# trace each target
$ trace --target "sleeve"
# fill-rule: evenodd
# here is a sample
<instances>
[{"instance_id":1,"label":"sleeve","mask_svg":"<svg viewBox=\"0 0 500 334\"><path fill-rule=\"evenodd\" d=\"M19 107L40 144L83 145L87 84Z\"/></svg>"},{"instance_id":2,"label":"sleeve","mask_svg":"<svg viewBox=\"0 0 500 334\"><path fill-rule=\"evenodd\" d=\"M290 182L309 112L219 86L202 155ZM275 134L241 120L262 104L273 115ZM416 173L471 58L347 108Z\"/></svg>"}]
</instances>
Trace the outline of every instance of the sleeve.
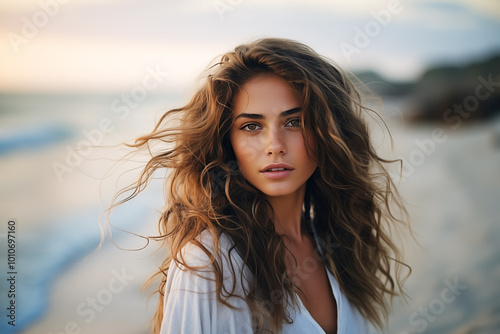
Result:
<instances>
[{"instance_id":1,"label":"sleeve","mask_svg":"<svg viewBox=\"0 0 500 334\"><path fill-rule=\"evenodd\" d=\"M216 283L212 280L215 276L211 266L199 270L195 273L179 266L173 261L169 270L165 287L163 318L161 326L161 334L180 333L212 333L216 334L223 333L233 334L252 333L251 318L249 308L243 299L233 296L228 299L229 303L238 309L232 309L217 301L216 288ZM191 245L184 252L184 260L190 265L196 266L208 263L208 256L198 247ZM228 269L228 260L223 260L224 284L229 290L232 286L233 280L232 272ZM235 270L236 274L243 274L241 266L241 259L236 259ZM243 297L243 287L237 284L235 293ZM221 251L226 251L227 247L221 247ZM238 278L235 282L241 282ZM223 259L228 258L223 255Z\"/></svg>"}]
</instances>

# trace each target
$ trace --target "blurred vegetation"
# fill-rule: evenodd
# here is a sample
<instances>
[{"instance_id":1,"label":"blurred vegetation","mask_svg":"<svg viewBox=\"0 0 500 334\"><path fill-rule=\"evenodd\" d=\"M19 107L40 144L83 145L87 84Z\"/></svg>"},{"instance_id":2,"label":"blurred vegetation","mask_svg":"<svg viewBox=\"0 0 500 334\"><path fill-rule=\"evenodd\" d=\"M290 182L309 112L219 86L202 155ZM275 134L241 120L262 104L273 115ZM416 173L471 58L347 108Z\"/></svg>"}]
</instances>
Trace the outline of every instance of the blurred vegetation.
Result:
<instances>
[{"instance_id":1,"label":"blurred vegetation","mask_svg":"<svg viewBox=\"0 0 500 334\"><path fill-rule=\"evenodd\" d=\"M437 66L430 68L423 73L419 79L414 82L393 82L384 78L372 71L354 73L369 89L383 98L388 97L402 98L404 101L402 107L405 117L410 121L425 121L444 122L452 117L461 117L463 121L478 120L486 120L500 114L500 53L482 60L461 65L449 65ZM491 82L486 88L484 82ZM465 103L469 106L461 108ZM460 114L459 109L465 110Z\"/></svg>"}]
</instances>

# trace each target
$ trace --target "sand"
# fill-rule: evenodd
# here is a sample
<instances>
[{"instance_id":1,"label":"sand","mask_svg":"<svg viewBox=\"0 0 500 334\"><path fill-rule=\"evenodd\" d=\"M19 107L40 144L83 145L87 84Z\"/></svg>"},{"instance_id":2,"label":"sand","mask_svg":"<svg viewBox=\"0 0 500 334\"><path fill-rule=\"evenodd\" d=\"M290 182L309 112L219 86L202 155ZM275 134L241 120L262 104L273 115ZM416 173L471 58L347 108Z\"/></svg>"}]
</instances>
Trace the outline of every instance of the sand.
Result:
<instances>
[{"instance_id":1,"label":"sand","mask_svg":"<svg viewBox=\"0 0 500 334\"><path fill-rule=\"evenodd\" d=\"M498 142L500 131L499 121L482 124L474 124L456 129L445 129L447 137L445 141L436 144L431 154L424 153L424 159L411 174L400 182L400 187L408 203L414 230L422 248L407 238L407 260L414 270L406 286L410 299L407 305L397 300L389 325L391 333L454 333L491 333L499 328L500 292L497 286L500 279L500 247L497 242L500 235L500 146ZM148 321L156 309L156 297L146 306L147 294L141 294L139 290L144 280L152 274L161 261L160 254L150 257L152 247L145 252L128 252L108 245L84 261L79 260L66 268L50 285L48 302L44 315L22 332L27 334L52 333L148 333ZM54 182L52 172L44 167L37 171L23 165L27 158L20 156L0 165L0 172L10 171L13 179L2 182L13 191L8 195L2 192L2 211L18 218L22 225L23 233L31 234L44 227L36 224L41 215L48 217L65 212L73 212L84 203L96 203L94 194L98 183L77 172L61 184ZM414 125L393 129L397 152L408 160L413 152L420 149L415 141L430 138L433 131L441 125ZM447 283L455 280L465 287L451 304L443 302L440 296ZM115 279L117 271L126 273L126 285L120 286ZM155 220L145 220L144 231L154 231ZM88 304L92 299L101 300L93 314ZM45 160L55 157L41 153L34 156ZM431 309L430 318L424 318L422 308ZM36 189L29 195L16 187ZM78 188L87 190L75 193ZM32 209L25 208L28 202Z\"/></svg>"}]
</instances>

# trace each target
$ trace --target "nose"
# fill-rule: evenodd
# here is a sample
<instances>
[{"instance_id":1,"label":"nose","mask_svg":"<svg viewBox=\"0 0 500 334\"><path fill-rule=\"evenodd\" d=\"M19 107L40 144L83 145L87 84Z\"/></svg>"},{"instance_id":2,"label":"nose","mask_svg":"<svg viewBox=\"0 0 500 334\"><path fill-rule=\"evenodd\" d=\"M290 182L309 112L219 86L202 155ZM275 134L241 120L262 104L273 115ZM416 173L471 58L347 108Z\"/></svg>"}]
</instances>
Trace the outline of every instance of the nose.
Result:
<instances>
[{"instance_id":1,"label":"nose","mask_svg":"<svg viewBox=\"0 0 500 334\"><path fill-rule=\"evenodd\" d=\"M282 155L287 153L287 149L285 140L284 135L278 130L270 130L268 136L267 151L267 155L271 155L269 156L276 155L274 156Z\"/></svg>"}]
</instances>

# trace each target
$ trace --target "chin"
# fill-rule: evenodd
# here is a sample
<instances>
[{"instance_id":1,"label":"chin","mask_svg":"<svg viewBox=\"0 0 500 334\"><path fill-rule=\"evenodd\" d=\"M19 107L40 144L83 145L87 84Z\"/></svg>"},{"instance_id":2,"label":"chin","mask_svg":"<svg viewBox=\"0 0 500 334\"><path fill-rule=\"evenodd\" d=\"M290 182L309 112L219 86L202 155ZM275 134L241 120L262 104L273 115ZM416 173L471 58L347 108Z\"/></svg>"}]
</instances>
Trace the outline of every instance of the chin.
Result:
<instances>
[{"instance_id":1,"label":"chin","mask_svg":"<svg viewBox=\"0 0 500 334\"><path fill-rule=\"evenodd\" d=\"M273 188L275 189L266 188L268 189L260 189L266 196L271 197L279 197L286 196L294 194L297 190L296 188L280 187Z\"/></svg>"}]
</instances>

